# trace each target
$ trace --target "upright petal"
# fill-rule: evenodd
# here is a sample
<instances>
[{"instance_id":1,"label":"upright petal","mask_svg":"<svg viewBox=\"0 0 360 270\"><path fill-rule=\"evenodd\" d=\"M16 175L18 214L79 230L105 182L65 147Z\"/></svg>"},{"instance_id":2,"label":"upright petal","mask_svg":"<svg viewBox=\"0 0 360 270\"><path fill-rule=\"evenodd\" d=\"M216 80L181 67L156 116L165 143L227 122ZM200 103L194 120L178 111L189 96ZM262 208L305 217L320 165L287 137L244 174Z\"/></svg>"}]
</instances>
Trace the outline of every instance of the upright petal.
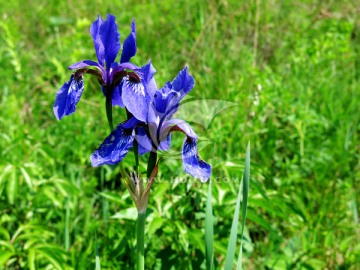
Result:
<instances>
[{"instance_id":1,"label":"upright petal","mask_svg":"<svg viewBox=\"0 0 360 270\"><path fill-rule=\"evenodd\" d=\"M80 99L84 89L84 83L82 75L77 78L74 74L72 74L70 80L61 87L57 93L54 105L53 107L54 113L57 119L60 120L65 116L74 113L76 109L76 106Z\"/></svg>"},{"instance_id":2,"label":"upright petal","mask_svg":"<svg viewBox=\"0 0 360 270\"><path fill-rule=\"evenodd\" d=\"M94 46L96 53L97 58L100 65L104 67L105 61L105 50L104 45L102 42L100 34L101 32L101 27L104 23L104 22L100 15L99 15L97 20L93 22L93 23L90 28L90 32L93 40Z\"/></svg>"},{"instance_id":3,"label":"upright petal","mask_svg":"<svg viewBox=\"0 0 360 270\"><path fill-rule=\"evenodd\" d=\"M169 82L167 83L166 83L164 87L159 90L154 94L153 103L156 114L160 117L165 119L169 119L177 109L178 107L177 99L179 95L176 91L172 90L172 86Z\"/></svg>"},{"instance_id":4,"label":"upright petal","mask_svg":"<svg viewBox=\"0 0 360 270\"><path fill-rule=\"evenodd\" d=\"M152 64L151 59L146 65L142 66L138 72L141 73L142 82L144 85L147 93L151 98L154 95L157 89L156 81L155 80L154 76L156 72L156 70Z\"/></svg>"},{"instance_id":5,"label":"upright petal","mask_svg":"<svg viewBox=\"0 0 360 270\"><path fill-rule=\"evenodd\" d=\"M131 26L131 32L129 35L125 40L123 44L123 48L121 58L120 63L129 62L132 57L135 56L137 50L136 43L136 29L135 20L133 19Z\"/></svg>"},{"instance_id":6,"label":"upright petal","mask_svg":"<svg viewBox=\"0 0 360 270\"><path fill-rule=\"evenodd\" d=\"M116 17L108 13L107 20L103 21L103 20L99 15L97 20L93 23L90 29L91 34L93 39L95 49L99 64L104 67L106 64L106 70L109 70L117 55L120 48L120 35L118 31L118 27L115 21Z\"/></svg>"},{"instance_id":7,"label":"upright petal","mask_svg":"<svg viewBox=\"0 0 360 270\"><path fill-rule=\"evenodd\" d=\"M137 121L132 118L127 121L117 126L104 141L101 145L90 157L91 162L94 167L106 164L110 165L114 165L122 161L130 149L133 145L134 138L135 136L134 131L134 127Z\"/></svg>"},{"instance_id":8,"label":"upright petal","mask_svg":"<svg viewBox=\"0 0 360 270\"><path fill-rule=\"evenodd\" d=\"M185 138L183 145L182 155L184 171L189 174L196 178L200 179L203 182L205 182L210 178L212 169L210 165L201 159L198 153L196 142L196 140L192 139L188 137L189 138Z\"/></svg>"},{"instance_id":9,"label":"upright petal","mask_svg":"<svg viewBox=\"0 0 360 270\"><path fill-rule=\"evenodd\" d=\"M180 71L175 79L171 82L173 89L174 90L180 93L181 98L191 91L193 88L195 84L194 78L188 73L188 67L185 67L184 69Z\"/></svg>"},{"instance_id":10,"label":"upright petal","mask_svg":"<svg viewBox=\"0 0 360 270\"><path fill-rule=\"evenodd\" d=\"M156 92L154 96L154 106L160 116L166 120L170 119L178 109L181 100L194 86L194 80L192 76L187 72L187 67L180 71L175 79L171 82L166 83L164 87Z\"/></svg>"}]
</instances>

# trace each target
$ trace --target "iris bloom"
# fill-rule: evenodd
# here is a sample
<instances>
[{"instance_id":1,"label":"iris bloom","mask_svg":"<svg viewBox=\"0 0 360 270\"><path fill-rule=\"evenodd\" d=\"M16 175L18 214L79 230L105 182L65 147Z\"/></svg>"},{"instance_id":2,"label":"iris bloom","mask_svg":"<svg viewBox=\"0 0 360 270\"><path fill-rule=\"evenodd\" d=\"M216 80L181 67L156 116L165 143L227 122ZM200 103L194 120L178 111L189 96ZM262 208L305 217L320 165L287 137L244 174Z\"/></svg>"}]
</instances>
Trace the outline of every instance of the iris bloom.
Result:
<instances>
[{"instance_id":1,"label":"iris bloom","mask_svg":"<svg viewBox=\"0 0 360 270\"><path fill-rule=\"evenodd\" d=\"M118 31L118 27L115 21L115 16L109 14L105 21L99 16L97 20L91 25L90 32L93 40L97 58L97 62L90 60L84 60L69 66L69 70L76 70L71 76L69 81L65 83L59 90L56 96L54 107L54 114L58 120L75 112L76 106L80 99L84 89L84 82L83 78L85 73L91 74L96 76L102 88L103 93L108 99L112 101L112 105L118 105L124 107L122 99L121 82L127 76L129 81L133 80L138 81L138 76L133 72L129 72L126 70L136 70L138 67L128 61L136 54L136 36L135 21L132 22L130 35L125 39L121 56L120 63L116 63L115 60L120 49L120 35Z\"/></svg>"},{"instance_id":2,"label":"iris bloom","mask_svg":"<svg viewBox=\"0 0 360 270\"><path fill-rule=\"evenodd\" d=\"M93 166L99 166L105 164L113 165L121 162L133 145L135 139L138 143L139 154L143 154L152 151L165 150L169 149L171 139L170 134L175 131L181 132L186 136L183 143L182 152L183 167L185 172L202 181L207 181L211 174L211 166L200 158L197 148L197 141L198 137L187 122L180 119L172 119L172 117L177 110L180 102L184 96L190 92L194 86L194 78L187 72L187 67L180 71L175 79L171 82L167 82L163 88L157 89L155 81L153 77L155 70L150 62L138 72L140 79L138 83L134 82L128 82L124 79L123 90L123 96L130 100L134 100L134 103L126 107L133 116L125 122L118 125L91 156L91 162ZM146 106L141 106L137 104L143 104Z\"/></svg>"}]
</instances>

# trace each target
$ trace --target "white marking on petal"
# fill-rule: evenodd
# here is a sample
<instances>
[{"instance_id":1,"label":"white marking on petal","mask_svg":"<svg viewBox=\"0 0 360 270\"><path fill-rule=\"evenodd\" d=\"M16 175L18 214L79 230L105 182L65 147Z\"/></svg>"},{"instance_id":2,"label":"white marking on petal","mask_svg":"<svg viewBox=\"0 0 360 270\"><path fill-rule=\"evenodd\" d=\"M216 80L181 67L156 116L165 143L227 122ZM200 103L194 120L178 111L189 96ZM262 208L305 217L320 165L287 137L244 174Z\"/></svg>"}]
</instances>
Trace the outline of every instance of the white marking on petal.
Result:
<instances>
[{"instance_id":1,"label":"white marking on petal","mask_svg":"<svg viewBox=\"0 0 360 270\"><path fill-rule=\"evenodd\" d=\"M145 92L144 85L140 82L141 83L136 83L132 82L129 80L129 76L127 76L125 80L127 81L125 82L129 88L133 89L134 93L138 95L145 96Z\"/></svg>"}]
</instances>

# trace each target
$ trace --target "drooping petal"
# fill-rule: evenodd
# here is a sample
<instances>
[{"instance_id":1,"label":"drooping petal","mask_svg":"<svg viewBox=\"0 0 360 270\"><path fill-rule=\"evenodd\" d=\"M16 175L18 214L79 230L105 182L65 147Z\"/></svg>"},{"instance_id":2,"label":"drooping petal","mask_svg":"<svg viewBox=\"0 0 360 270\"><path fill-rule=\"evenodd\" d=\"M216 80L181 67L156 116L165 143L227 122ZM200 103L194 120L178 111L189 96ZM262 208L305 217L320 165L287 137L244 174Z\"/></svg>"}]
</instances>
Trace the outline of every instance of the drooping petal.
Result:
<instances>
[{"instance_id":1,"label":"drooping petal","mask_svg":"<svg viewBox=\"0 0 360 270\"><path fill-rule=\"evenodd\" d=\"M91 162L94 167L100 166L106 164L110 165L114 165L122 161L130 149L133 145L133 141L135 136L134 131L135 124L139 122L133 118L117 126L104 141L100 146L90 157Z\"/></svg>"},{"instance_id":2,"label":"drooping petal","mask_svg":"<svg viewBox=\"0 0 360 270\"><path fill-rule=\"evenodd\" d=\"M110 84L115 85L115 86L119 84L124 76L126 76L126 69L134 70L138 70L139 68L135 65L129 62L125 62L127 63L117 64L119 63L113 63L112 66L110 74Z\"/></svg>"},{"instance_id":3,"label":"drooping petal","mask_svg":"<svg viewBox=\"0 0 360 270\"><path fill-rule=\"evenodd\" d=\"M138 143L138 151L140 155L142 155L151 151L152 149L152 144L151 140L148 136L145 129L143 127L139 127L135 138Z\"/></svg>"},{"instance_id":4,"label":"drooping petal","mask_svg":"<svg viewBox=\"0 0 360 270\"><path fill-rule=\"evenodd\" d=\"M123 82L121 82L119 86L118 84L117 88L116 86L113 92L112 99L112 105L115 106L119 106L123 108L126 106L123 103L121 96L122 92L122 86Z\"/></svg>"},{"instance_id":5,"label":"drooping petal","mask_svg":"<svg viewBox=\"0 0 360 270\"><path fill-rule=\"evenodd\" d=\"M129 35L125 40L123 44L123 48L121 58L120 63L129 62L132 57L135 56L137 50L136 43L136 29L135 20L133 19L131 26L131 32Z\"/></svg>"},{"instance_id":6,"label":"drooping petal","mask_svg":"<svg viewBox=\"0 0 360 270\"><path fill-rule=\"evenodd\" d=\"M89 60L85 60L78 62L67 67L71 70L76 70L75 73L79 72L83 74L87 73L93 75L97 77L100 84L101 85L105 85L107 78L107 73L102 66L100 66L97 62ZM97 69L92 69L89 67L94 67Z\"/></svg>"},{"instance_id":7,"label":"drooping petal","mask_svg":"<svg viewBox=\"0 0 360 270\"><path fill-rule=\"evenodd\" d=\"M183 145L182 155L184 171L189 174L196 178L200 179L203 182L205 182L210 178L212 169L210 165L201 159L198 153L196 141L197 140L189 138L185 138Z\"/></svg>"},{"instance_id":8,"label":"drooping petal","mask_svg":"<svg viewBox=\"0 0 360 270\"><path fill-rule=\"evenodd\" d=\"M128 76L123 79L122 95L122 99L123 103L129 112L135 117L142 122L146 122L149 104L148 105L149 99L144 86L141 82L132 81L134 80L129 76Z\"/></svg>"},{"instance_id":9,"label":"drooping petal","mask_svg":"<svg viewBox=\"0 0 360 270\"><path fill-rule=\"evenodd\" d=\"M136 126L142 122L140 121L134 117L132 117L126 121L122 123L122 126L126 129L132 129Z\"/></svg>"},{"instance_id":10,"label":"drooping petal","mask_svg":"<svg viewBox=\"0 0 360 270\"><path fill-rule=\"evenodd\" d=\"M101 70L102 73L104 73L104 70L102 66L98 63L94 61L90 60L84 60L73 64L68 67L71 70L78 69L88 67L95 67Z\"/></svg>"},{"instance_id":11,"label":"drooping petal","mask_svg":"<svg viewBox=\"0 0 360 270\"><path fill-rule=\"evenodd\" d=\"M60 120L65 116L74 113L76 109L76 106L80 99L84 89L84 85L83 76L76 77L72 74L69 81L62 86L57 93L54 105L53 107L54 113L57 119Z\"/></svg>"},{"instance_id":12,"label":"drooping petal","mask_svg":"<svg viewBox=\"0 0 360 270\"><path fill-rule=\"evenodd\" d=\"M161 141L162 141L167 137L169 133L175 131L179 131L183 133L188 137L194 139L192 140L197 140L198 137L189 124L185 121L181 119L173 119L166 121L160 128L160 132L159 136Z\"/></svg>"},{"instance_id":13,"label":"drooping petal","mask_svg":"<svg viewBox=\"0 0 360 270\"><path fill-rule=\"evenodd\" d=\"M157 116L155 111L152 105L152 98L157 89L156 82L154 76L156 72L156 71L152 64L150 59L148 63L137 70L136 71L139 75L141 79L140 83L144 86L145 92L146 109L147 114L146 119L147 120L143 122L150 123L154 126L154 125L157 126L159 122L159 117Z\"/></svg>"},{"instance_id":14,"label":"drooping petal","mask_svg":"<svg viewBox=\"0 0 360 270\"><path fill-rule=\"evenodd\" d=\"M115 22L116 17L110 14L107 15L107 20L103 21L103 20L99 15L97 20L93 23L90 29L90 32L92 36L97 57L99 64L104 67L106 64L106 70L109 70L117 55L120 48L120 35L118 31L118 27L116 21Z\"/></svg>"},{"instance_id":15,"label":"drooping petal","mask_svg":"<svg viewBox=\"0 0 360 270\"><path fill-rule=\"evenodd\" d=\"M112 72L112 76L118 72L126 69L136 70L140 68L134 64L129 62L125 62L120 64L114 63Z\"/></svg>"},{"instance_id":16,"label":"drooping petal","mask_svg":"<svg viewBox=\"0 0 360 270\"><path fill-rule=\"evenodd\" d=\"M165 122L160 128L160 132L159 136L161 141L169 140L168 136L170 135L170 132L176 131L180 131L186 135L183 146L182 155L184 171L188 173L194 177L199 179L204 182L207 181L211 174L211 166L205 162L201 159L198 153L197 146L196 142L198 137L188 123L183 120L179 119L172 119Z\"/></svg>"}]
</instances>

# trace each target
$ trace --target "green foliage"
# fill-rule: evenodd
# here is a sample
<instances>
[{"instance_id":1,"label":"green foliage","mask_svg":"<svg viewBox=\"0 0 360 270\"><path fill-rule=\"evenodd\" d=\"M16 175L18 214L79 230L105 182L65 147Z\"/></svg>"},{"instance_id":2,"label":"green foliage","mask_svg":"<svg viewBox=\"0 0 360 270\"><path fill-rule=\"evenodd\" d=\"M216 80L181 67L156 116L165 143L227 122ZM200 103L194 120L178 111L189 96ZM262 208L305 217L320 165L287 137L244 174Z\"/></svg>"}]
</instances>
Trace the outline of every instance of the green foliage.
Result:
<instances>
[{"instance_id":1,"label":"green foliage","mask_svg":"<svg viewBox=\"0 0 360 270\"><path fill-rule=\"evenodd\" d=\"M104 99L93 78L86 77L84 94L75 114L58 122L53 115L52 107L56 91L71 74L65 67L81 59L96 59L88 28L98 14L114 13L117 17L123 41L129 31L131 19L136 17L139 51L133 62L140 65L151 59L157 70L157 82L160 87L187 63L196 82L192 97L227 100L238 104L217 115L208 126L193 125L200 138L201 156L208 161L212 158L211 144L215 145L212 184L214 228L214 270L224 267L229 234L240 182L239 174L244 170L244 146L250 139L252 143L252 168L243 245L243 267L249 269L358 269L360 265L359 225L358 220L360 165L360 109L360 32L356 1L215 1L47 1L1 1L0 50L0 268L11 269L94 269L96 265L95 233L97 234L98 250L102 269L134 269L136 215L130 196L122 184L119 167L91 168L88 156L97 148L108 133ZM165 155L159 166L159 178L152 188L145 230L145 264L147 269L206 269L206 251L204 237L207 185L184 175L180 160ZM114 125L126 118L123 111L115 108L113 112ZM123 168L132 168L134 159L130 154L123 163ZM173 147L180 150L183 137L174 136ZM139 170L145 175L146 157L140 157Z\"/></svg>"},{"instance_id":2,"label":"green foliage","mask_svg":"<svg viewBox=\"0 0 360 270\"><path fill-rule=\"evenodd\" d=\"M213 247L214 243L214 232L212 202L212 185L211 180L210 178L209 183L206 205L205 224L205 236L206 258L206 269L212 270L213 269L214 259L214 251Z\"/></svg>"}]
</instances>

